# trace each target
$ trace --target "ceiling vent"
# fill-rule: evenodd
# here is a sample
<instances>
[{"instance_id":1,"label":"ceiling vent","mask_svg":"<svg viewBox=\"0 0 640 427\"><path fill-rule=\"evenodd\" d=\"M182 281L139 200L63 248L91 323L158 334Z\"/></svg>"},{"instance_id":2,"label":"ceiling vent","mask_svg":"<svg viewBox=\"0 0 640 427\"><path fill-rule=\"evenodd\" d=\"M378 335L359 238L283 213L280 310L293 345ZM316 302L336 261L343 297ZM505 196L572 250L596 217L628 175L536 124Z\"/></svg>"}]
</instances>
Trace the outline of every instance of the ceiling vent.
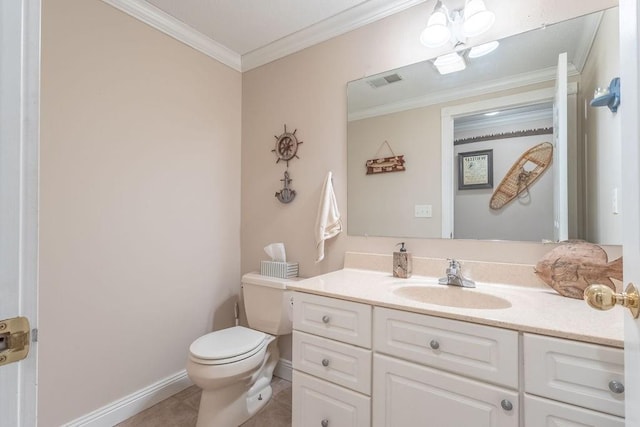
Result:
<instances>
[{"instance_id":1,"label":"ceiling vent","mask_svg":"<svg viewBox=\"0 0 640 427\"><path fill-rule=\"evenodd\" d=\"M377 88L401 81L402 77L396 73L394 73L389 75L381 77L376 78L368 81L371 87Z\"/></svg>"}]
</instances>

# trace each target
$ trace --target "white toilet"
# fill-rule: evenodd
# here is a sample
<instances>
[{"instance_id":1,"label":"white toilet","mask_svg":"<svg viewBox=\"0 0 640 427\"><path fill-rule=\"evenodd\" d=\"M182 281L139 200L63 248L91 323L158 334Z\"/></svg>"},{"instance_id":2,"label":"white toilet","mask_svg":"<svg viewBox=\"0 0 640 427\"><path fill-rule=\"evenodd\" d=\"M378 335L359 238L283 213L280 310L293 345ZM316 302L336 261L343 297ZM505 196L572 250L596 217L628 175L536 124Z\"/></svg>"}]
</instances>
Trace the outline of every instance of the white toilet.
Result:
<instances>
[{"instance_id":1,"label":"white toilet","mask_svg":"<svg viewBox=\"0 0 640 427\"><path fill-rule=\"evenodd\" d=\"M242 281L244 301L248 323L251 329L240 326L233 327L209 333L197 339L191 344L189 357L186 370L191 380L203 390L198 414L197 427L231 427L238 426L247 420L267 403L272 393L270 384L274 370L279 359L277 336L292 333L292 311L291 292L286 290L286 284L291 279L281 279L250 273L243 276Z\"/></svg>"}]
</instances>

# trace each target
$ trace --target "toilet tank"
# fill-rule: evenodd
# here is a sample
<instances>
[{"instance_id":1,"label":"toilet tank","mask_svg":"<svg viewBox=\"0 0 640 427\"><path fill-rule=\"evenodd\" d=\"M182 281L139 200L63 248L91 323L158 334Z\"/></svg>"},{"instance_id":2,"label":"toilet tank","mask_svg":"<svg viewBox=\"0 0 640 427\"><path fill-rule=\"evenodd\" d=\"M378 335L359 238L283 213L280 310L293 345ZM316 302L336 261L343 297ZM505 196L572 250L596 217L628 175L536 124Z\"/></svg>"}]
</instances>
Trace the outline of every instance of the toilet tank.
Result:
<instances>
[{"instance_id":1,"label":"toilet tank","mask_svg":"<svg viewBox=\"0 0 640 427\"><path fill-rule=\"evenodd\" d=\"M284 335L292 332L292 291L287 291L287 284L301 279L298 278L286 279L264 276L257 273L249 273L242 276L243 297L246 314L249 327L273 335Z\"/></svg>"}]
</instances>

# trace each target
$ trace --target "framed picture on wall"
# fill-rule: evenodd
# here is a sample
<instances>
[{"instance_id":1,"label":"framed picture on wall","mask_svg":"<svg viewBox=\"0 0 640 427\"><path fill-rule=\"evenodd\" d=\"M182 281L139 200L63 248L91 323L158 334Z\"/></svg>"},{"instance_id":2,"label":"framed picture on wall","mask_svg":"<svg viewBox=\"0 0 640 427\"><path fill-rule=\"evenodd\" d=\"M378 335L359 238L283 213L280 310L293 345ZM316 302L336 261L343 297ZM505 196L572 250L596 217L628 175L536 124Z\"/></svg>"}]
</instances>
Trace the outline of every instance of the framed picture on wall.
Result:
<instances>
[{"instance_id":1,"label":"framed picture on wall","mask_svg":"<svg viewBox=\"0 0 640 427\"><path fill-rule=\"evenodd\" d=\"M493 149L468 152L458 154L458 189L461 190L493 188Z\"/></svg>"}]
</instances>

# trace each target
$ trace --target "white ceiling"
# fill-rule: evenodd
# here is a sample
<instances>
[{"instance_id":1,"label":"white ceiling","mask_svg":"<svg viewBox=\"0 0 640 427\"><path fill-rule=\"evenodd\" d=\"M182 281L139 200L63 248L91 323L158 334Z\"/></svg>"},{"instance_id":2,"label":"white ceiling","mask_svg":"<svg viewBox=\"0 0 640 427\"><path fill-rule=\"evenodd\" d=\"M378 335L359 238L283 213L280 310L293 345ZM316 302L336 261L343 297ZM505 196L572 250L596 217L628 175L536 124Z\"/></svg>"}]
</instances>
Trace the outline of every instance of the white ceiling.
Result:
<instances>
[{"instance_id":1,"label":"white ceiling","mask_svg":"<svg viewBox=\"0 0 640 427\"><path fill-rule=\"evenodd\" d=\"M192 27L203 34L241 55L260 49L273 42L339 14L350 8L361 6L368 0L203 0L145 0L149 3Z\"/></svg>"},{"instance_id":2,"label":"white ceiling","mask_svg":"<svg viewBox=\"0 0 640 427\"><path fill-rule=\"evenodd\" d=\"M180 0L102 0L240 71L245 71L391 15L428 0Z\"/></svg>"}]
</instances>

